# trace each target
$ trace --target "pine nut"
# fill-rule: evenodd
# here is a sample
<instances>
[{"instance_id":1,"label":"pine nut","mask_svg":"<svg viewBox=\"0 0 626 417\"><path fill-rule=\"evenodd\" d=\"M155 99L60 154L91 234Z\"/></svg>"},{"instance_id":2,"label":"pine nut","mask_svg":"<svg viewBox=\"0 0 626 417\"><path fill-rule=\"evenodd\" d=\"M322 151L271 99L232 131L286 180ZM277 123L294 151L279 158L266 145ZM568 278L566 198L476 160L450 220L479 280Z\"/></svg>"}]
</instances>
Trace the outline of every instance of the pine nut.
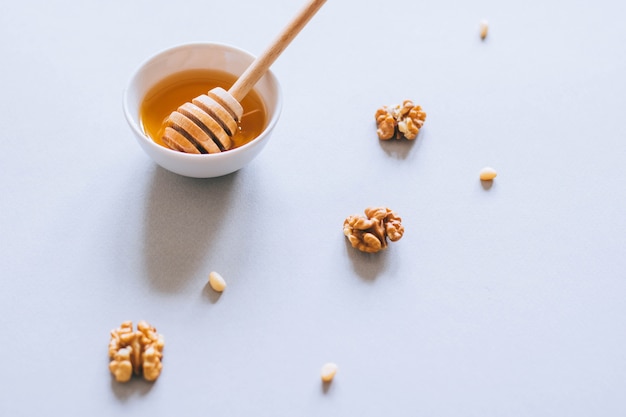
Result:
<instances>
[{"instance_id":1,"label":"pine nut","mask_svg":"<svg viewBox=\"0 0 626 417\"><path fill-rule=\"evenodd\" d=\"M484 167L480 172L479 176L480 180L485 181L490 181L494 179L497 175L497 173L494 168L488 167Z\"/></svg>"},{"instance_id":2,"label":"pine nut","mask_svg":"<svg viewBox=\"0 0 626 417\"><path fill-rule=\"evenodd\" d=\"M335 376L337 371L338 367L335 363L328 363L324 364L321 370L321 378L323 382L331 382Z\"/></svg>"},{"instance_id":3,"label":"pine nut","mask_svg":"<svg viewBox=\"0 0 626 417\"><path fill-rule=\"evenodd\" d=\"M212 271L209 275L209 284L213 290L217 292L220 292L224 291L227 285L223 277L218 273L214 271Z\"/></svg>"},{"instance_id":4,"label":"pine nut","mask_svg":"<svg viewBox=\"0 0 626 417\"><path fill-rule=\"evenodd\" d=\"M486 20L482 20L480 23L480 36L483 41L487 36L488 32L488 23Z\"/></svg>"}]
</instances>

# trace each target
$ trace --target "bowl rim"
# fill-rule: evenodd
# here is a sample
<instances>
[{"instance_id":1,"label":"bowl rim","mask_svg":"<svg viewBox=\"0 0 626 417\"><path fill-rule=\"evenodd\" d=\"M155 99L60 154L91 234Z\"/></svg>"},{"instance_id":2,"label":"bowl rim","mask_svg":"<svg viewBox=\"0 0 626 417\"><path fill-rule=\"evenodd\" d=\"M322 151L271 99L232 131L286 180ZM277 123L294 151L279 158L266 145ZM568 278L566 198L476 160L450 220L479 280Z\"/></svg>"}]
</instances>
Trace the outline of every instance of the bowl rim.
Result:
<instances>
[{"instance_id":1,"label":"bowl rim","mask_svg":"<svg viewBox=\"0 0 626 417\"><path fill-rule=\"evenodd\" d=\"M245 55L254 60L255 56L246 50L226 43L207 41L198 41L178 44L161 50L153 54L140 63L132 73L126 84L123 94L123 110L126 120L137 137L141 139L144 144L152 148L157 152L174 157L192 160L198 162L204 160L217 160L232 157L245 151L249 148L257 146L272 131L278 120L282 110L282 88L275 74L269 69L264 76L269 78L276 91L275 109L262 132L255 138L246 144L224 152L208 154L193 154L176 151L157 144L140 127L138 118L134 116L129 106L129 98L131 87L135 82L141 72L152 62L171 52L182 49L202 47L216 47ZM264 97L259 93L262 99Z\"/></svg>"}]
</instances>

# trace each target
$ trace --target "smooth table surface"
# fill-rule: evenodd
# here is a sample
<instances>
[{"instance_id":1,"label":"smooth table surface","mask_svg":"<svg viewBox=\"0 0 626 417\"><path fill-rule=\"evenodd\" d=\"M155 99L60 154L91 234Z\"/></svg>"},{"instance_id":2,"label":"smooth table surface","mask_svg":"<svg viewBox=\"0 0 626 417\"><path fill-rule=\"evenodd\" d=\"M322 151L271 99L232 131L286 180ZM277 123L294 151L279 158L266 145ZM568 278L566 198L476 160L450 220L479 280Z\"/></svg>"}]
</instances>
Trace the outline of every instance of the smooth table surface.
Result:
<instances>
[{"instance_id":1,"label":"smooth table surface","mask_svg":"<svg viewBox=\"0 0 626 417\"><path fill-rule=\"evenodd\" d=\"M33 0L3 4L0 16L0 143L0 415L174 416L625 416L626 368L626 3L618 1L573 2L541 1L329 1L273 66L284 92L284 110L269 145L253 163L235 174L211 180L186 179L157 167L137 146L121 112L122 92L132 72L152 54L180 43L217 40L259 54L301 6L302 1L132 1L82 2ZM163 373L154 385L136 379L125 385L114 382L108 370L108 332L126 320L149 320L166 338ZM350 247L342 233L343 219L370 206L389 206L402 217L406 236L378 255L361 254ZM415 142L379 142L373 116L378 107L411 98L428 112L426 123ZM212 269L224 275L229 287L218 297L206 285ZM320 367L331 360L340 366L335 380L326 387L320 381ZM489 164L499 172L491 188L482 186L477 172ZM489 20L489 36L480 41L480 20Z\"/></svg>"}]
</instances>

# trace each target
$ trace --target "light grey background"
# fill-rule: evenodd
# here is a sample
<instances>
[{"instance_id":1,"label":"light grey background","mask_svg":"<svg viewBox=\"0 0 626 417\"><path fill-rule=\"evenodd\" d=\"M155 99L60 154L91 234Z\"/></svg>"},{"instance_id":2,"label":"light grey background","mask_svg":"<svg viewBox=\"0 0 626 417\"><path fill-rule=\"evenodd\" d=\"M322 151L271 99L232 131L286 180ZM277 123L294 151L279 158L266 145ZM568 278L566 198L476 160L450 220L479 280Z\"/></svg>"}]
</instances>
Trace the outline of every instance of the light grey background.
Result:
<instances>
[{"instance_id":1,"label":"light grey background","mask_svg":"<svg viewBox=\"0 0 626 417\"><path fill-rule=\"evenodd\" d=\"M122 91L132 72L150 55L179 43L217 40L259 54L304 2L283 0L222 2L148 0L89 2L33 0L3 4L0 16L0 146L0 415L170 416L175 415L252 416L626 416L626 215L626 4L619 1L362 1L330 0L272 68L284 87L284 109L273 138L259 158L236 174L212 180L185 179L159 168L140 151L121 113ZM149 320L166 338L163 374L154 385L137 380L123 386L112 381L107 366L108 333L124 320ZM379 255L364 255L350 248L341 232L344 218L374 204L388 206L402 215L406 236ZM375 135L374 111L381 105L396 103L410 97L426 109L428 118L416 142L380 142ZM220 298L205 286L209 271L218 270L230 285ZM335 381L324 389L318 371L329 360L340 365ZM497 168L498 176L490 190L482 187L477 174L485 164ZM489 37L482 43L477 33L481 18L490 21Z\"/></svg>"}]
</instances>

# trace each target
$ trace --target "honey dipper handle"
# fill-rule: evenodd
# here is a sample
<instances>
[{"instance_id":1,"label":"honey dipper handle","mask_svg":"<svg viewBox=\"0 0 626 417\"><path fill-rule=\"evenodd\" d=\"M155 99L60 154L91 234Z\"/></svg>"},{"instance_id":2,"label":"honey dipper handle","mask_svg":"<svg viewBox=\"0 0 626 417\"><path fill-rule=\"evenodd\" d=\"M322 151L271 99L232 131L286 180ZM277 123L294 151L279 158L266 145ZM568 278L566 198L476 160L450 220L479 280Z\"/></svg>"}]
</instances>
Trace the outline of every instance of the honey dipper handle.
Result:
<instances>
[{"instance_id":1,"label":"honey dipper handle","mask_svg":"<svg viewBox=\"0 0 626 417\"><path fill-rule=\"evenodd\" d=\"M269 47L259 56L252 63L233 85L228 91L239 103L247 95L252 88L265 73L273 63L326 1L327 0L311 0L287 26L283 30Z\"/></svg>"}]
</instances>

